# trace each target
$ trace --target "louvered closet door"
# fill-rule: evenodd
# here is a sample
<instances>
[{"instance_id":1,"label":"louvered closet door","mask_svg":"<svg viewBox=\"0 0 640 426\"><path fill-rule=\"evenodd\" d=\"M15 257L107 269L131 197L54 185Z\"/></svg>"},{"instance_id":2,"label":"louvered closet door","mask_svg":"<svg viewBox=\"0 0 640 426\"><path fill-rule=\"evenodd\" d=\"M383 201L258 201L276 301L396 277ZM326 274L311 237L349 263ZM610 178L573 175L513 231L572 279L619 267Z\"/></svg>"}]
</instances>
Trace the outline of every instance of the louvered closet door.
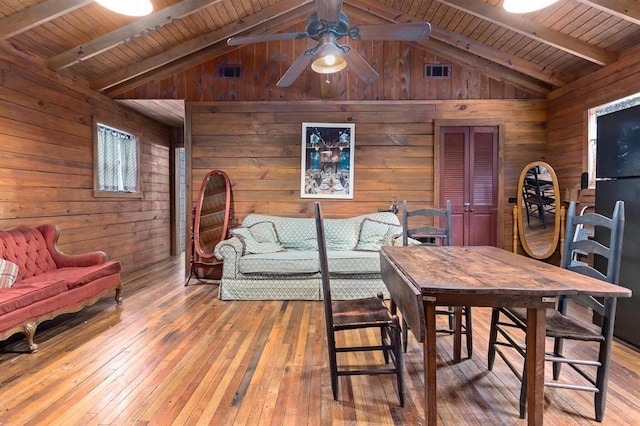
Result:
<instances>
[{"instance_id":1,"label":"louvered closet door","mask_svg":"<svg viewBox=\"0 0 640 426\"><path fill-rule=\"evenodd\" d=\"M440 168L440 189L440 205L444 205L447 199L452 201L453 245L496 245L497 241L497 127L442 127L440 141L441 145L439 162Z\"/></svg>"}]
</instances>

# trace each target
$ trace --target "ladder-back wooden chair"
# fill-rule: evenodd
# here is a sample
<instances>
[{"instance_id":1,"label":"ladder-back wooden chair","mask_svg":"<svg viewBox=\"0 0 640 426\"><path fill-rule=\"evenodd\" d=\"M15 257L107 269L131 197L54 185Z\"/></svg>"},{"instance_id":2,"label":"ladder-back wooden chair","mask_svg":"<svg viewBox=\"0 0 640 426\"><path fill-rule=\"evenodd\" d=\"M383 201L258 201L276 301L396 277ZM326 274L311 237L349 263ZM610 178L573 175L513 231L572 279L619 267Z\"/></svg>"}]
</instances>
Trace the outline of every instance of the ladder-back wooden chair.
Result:
<instances>
[{"instance_id":1,"label":"ladder-back wooden chair","mask_svg":"<svg viewBox=\"0 0 640 426\"><path fill-rule=\"evenodd\" d=\"M320 203L315 202L315 217L323 295L323 299L332 389L334 400L338 400L339 376L390 374L396 374L399 402L400 406L404 406L404 397L403 356L401 348L400 323L398 317L391 314L384 302L382 296L348 300L332 301L331 297L330 280L323 217ZM349 366L344 363L338 363L338 354L361 351L382 351L386 365L392 362L392 366L375 368L366 366L361 368ZM337 346L336 334L350 330L358 330L368 328L375 328L380 329L381 343L376 345Z\"/></svg>"},{"instance_id":2,"label":"ladder-back wooden chair","mask_svg":"<svg viewBox=\"0 0 640 426\"><path fill-rule=\"evenodd\" d=\"M423 244L450 246L452 242L452 225L451 202L447 199L445 209L423 208L410 211L405 200L402 205L403 246L409 245L410 238ZM461 344L462 334L466 335L466 346L468 358L472 357L472 319L470 307L447 307L435 310L437 315L447 315L448 328L438 328L437 332L449 334L454 336L454 359L457 363L461 358ZM403 348L406 353L408 334L406 323L403 319ZM410 226L410 218L420 218L431 223L422 223L418 226Z\"/></svg>"},{"instance_id":3,"label":"ladder-back wooden chair","mask_svg":"<svg viewBox=\"0 0 640 426\"><path fill-rule=\"evenodd\" d=\"M553 381L545 382L544 386L594 392L595 419L600 423L603 419L607 392L608 372L610 361L617 299L615 297L600 299L582 296L562 296L559 300L557 309L548 309L546 315L546 336L554 340L553 351L546 354L545 360L553 364ZM595 229L596 240L590 239L574 238L565 244L561 267L615 284L618 284L622 246L624 223L624 201L617 201L611 219L596 213L576 214L576 203L571 201L566 219L566 235L576 236L576 228L587 226ZM525 358L523 335L526 331L526 309L493 308L491 324L488 359L489 371L493 368L496 352L516 374L518 370L508 358L502 348L512 348ZM589 343L597 347L597 358L583 359L577 350L570 356L565 355L564 344L566 340L574 340L576 344ZM567 310L569 300L592 310L594 314L593 322L578 318ZM578 384L560 380L561 364L566 364L571 367L583 378ZM521 380L520 403L520 417L524 419L526 408L526 377L522 374L517 374ZM594 261L592 262L575 261L575 252ZM608 247L599 241L608 241ZM600 268L593 267L594 262ZM521 371L527 370L525 365Z\"/></svg>"}]
</instances>

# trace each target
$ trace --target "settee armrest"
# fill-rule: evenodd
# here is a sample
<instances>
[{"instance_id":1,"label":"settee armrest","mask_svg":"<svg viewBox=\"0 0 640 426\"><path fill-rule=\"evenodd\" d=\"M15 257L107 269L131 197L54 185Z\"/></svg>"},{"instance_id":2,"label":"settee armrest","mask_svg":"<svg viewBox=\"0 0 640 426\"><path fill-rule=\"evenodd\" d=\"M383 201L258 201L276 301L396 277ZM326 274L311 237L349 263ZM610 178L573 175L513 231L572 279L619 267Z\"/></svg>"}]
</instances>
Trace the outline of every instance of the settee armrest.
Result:
<instances>
[{"instance_id":1,"label":"settee armrest","mask_svg":"<svg viewBox=\"0 0 640 426\"><path fill-rule=\"evenodd\" d=\"M236 277L239 273L239 261L243 253L244 246L238 237L231 237L220 242L215 246L214 251L216 258L223 261L223 277Z\"/></svg>"},{"instance_id":2,"label":"settee armrest","mask_svg":"<svg viewBox=\"0 0 640 426\"><path fill-rule=\"evenodd\" d=\"M57 225L50 224L40 225L37 229L41 232L46 242L47 248L58 268L69 267L78 267L102 264L106 262L106 254L102 251L95 251L77 255L68 255L60 251L57 247L57 241L60 231Z\"/></svg>"}]
</instances>

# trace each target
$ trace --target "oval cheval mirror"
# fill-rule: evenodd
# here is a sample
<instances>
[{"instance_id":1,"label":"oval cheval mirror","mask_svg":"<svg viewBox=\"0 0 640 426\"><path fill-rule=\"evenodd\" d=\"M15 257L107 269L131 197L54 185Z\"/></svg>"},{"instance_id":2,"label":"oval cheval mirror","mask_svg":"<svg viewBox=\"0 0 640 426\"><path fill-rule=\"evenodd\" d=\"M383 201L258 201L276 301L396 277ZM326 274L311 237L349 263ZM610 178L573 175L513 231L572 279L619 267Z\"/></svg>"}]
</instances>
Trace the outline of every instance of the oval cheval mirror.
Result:
<instances>
[{"instance_id":1,"label":"oval cheval mirror","mask_svg":"<svg viewBox=\"0 0 640 426\"><path fill-rule=\"evenodd\" d=\"M212 268L221 266L221 262L215 258L214 249L217 244L226 238L230 217L231 193L231 186L230 181L226 173L220 170L212 170L206 175L201 184L198 197L195 203L193 213L191 259L190 273L185 283L187 285L192 275L199 279L196 268Z\"/></svg>"},{"instance_id":2,"label":"oval cheval mirror","mask_svg":"<svg viewBox=\"0 0 640 426\"><path fill-rule=\"evenodd\" d=\"M560 193L557 177L552 167L547 162L537 161L525 166L520 176L518 187L517 202L514 219L518 224L518 234L521 246L525 253L534 259L546 259L552 256L557 249L560 237L561 219L561 202L558 197ZM517 249L517 243L513 249Z\"/></svg>"}]
</instances>

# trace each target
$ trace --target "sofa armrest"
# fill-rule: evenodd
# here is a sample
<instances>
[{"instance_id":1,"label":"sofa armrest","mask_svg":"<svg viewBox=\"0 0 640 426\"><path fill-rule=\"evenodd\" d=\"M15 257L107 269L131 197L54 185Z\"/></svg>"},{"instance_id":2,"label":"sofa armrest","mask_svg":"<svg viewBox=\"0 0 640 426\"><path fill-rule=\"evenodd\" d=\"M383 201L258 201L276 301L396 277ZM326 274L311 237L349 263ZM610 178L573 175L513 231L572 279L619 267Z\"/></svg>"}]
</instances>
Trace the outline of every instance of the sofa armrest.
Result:
<instances>
[{"instance_id":1,"label":"sofa armrest","mask_svg":"<svg viewBox=\"0 0 640 426\"><path fill-rule=\"evenodd\" d=\"M243 253L244 246L238 237L232 237L222 241L215 246L214 251L216 258L223 261L223 277L236 277L239 273L239 261Z\"/></svg>"},{"instance_id":2,"label":"sofa armrest","mask_svg":"<svg viewBox=\"0 0 640 426\"><path fill-rule=\"evenodd\" d=\"M60 251L57 247L57 240L59 236L59 229L57 225L50 224L40 225L37 229L42 233L49 251L58 268L69 267L78 267L102 264L106 262L106 254L102 251L95 251L77 255L68 255Z\"/></svg>"}]
</instances>

